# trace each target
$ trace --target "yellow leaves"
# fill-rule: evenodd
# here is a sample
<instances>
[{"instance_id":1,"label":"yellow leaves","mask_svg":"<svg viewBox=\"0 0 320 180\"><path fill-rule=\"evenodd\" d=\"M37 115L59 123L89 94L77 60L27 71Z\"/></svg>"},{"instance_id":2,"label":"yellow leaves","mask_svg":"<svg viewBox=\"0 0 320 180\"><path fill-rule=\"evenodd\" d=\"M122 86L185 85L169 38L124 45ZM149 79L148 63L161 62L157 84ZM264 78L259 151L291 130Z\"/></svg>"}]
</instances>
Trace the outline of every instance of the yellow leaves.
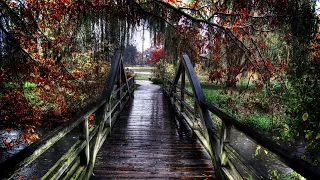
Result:
<instances>
[{"instance_id":1,"label":"yellow leaves","mask_svg":"<svg viewBox=\"0 0 320 180\"><path fill-rule=\"evenodd\" d=\"M313 131L309 131L305 136L305 138L309 140L312 136L313 135Z\"/></svg>"},{"instance_id":2,"label":"yellow leaves","mask_svg":"<svg viewBox=\"0 0 320 180\"><path fill-rule=\"evenodd\" d=\"M302 120L305 121L308 119L309 115L308 113L304 113L302 116Z\"/></svg>"},{"instance_id":3,"label":"yellow leaves","mask_svg":"<svg viewBox=\"0 0 320 180\"><path fill-rule=\"evenodd\" d=\"M315 131L309 131L305 134L305 138L309 140L320 140L320 134L319 132L316 136L314 132Z\"/></svg>"},{"instance_id":4,"label":"yellow leaves","mask_svg":"<svg viewBox=\"0 0 320 180\"><path fill-rule=\"evenodd\" d=\"M258 145L255 151L254 157L255 156L259 155L261 147L262 146Z\"/></svg>"},{"instance_id":5,"label":"yellow leaves","mask_svg":"<svg viewBox=\"0 0 320 180\"><path fill-rule=\"evenodd\" d=\"M39 139L39 138L38 134L34 133L35 134L28 135L24 135L24 137L25 141L29 144L31 144L38 139Z\"/></svg>"},{"instance_id":6,"label":"yellow leaves","mask_svg":"<svg viewBox=\"0 0 320 180\"><path fill-rule=\"evenodd\" d=\"M45 85L44 88L44 89L49 90L50 90L50 86L49 85Z\"/></svg>"}]
</instances>

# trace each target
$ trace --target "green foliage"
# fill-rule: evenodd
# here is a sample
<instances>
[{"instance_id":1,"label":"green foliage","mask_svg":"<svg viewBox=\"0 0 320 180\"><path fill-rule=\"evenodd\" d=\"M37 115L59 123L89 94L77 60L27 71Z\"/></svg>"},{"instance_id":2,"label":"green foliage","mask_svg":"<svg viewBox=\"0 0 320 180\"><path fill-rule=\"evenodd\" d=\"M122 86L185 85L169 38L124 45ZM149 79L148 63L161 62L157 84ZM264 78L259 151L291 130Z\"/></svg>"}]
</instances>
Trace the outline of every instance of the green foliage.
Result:
<instances>
[{"instance_id":1,"label":"green foliage","mask_svg":"<svg viewBox=\"0 0 320 180\"><path fill-rule=\"evenodd\" d=\"M4 82L2 83L5 89L12 89L17 88L17 85L10 82L8 83Z\"/></svg>"},{"instance_id":2,"label":"green foliage","mask_svg":"<svg viewBox=\"0 0 320 180\"><path fill-rule=\"evenodd\" d=\"M279 101L282 105L285 110L286 108L285 114L286 112L285 124L287 124L290 130L286 132L282 132L286 137L290 138L295 137L300 134L300 135L305 136L309 132L313 132L312 135L308 136L309 143L306 147L306 150L310 150L315 151L320 149L320 143L317 142L317 135L320 134L320 123L318 120L320 117L319 107L320 107L320 91L319 87L312 85L311 86L307 80L299 84L290 84L284 92L279 94Z\"/></svg>"},{"instance_id":3,"label":"green foliage","mask_svg":"<svg viewBox=\"0 0 320 180\"><path fill-rule=\"evenodd\" d=\"M225 101L229 98L227 97L229 96L221 94L222 92L221 90L205 89L203 89L203 92L205 96L207 101L213 104L217 104L216 105Z\"/></svg>"},{"instance_id":4,"label":"green foliage","mask_svg":"<svg viewBox=\"0 0 320 180\"><path fill-rule=\"evenodd\" d=\"M163 78L152 78L151 80L153 83L154 84L163 84Z\"/></svg>"},{"instance_id":5,"label":"green foliage","mask_svg":"<svg viewBox=\"0 0 320 180\"><path fill-rule=\"evenodd\" d=\"M28 89L24 89L23 92L24 96L27 100L31 106L41 106L45 104L45 103L39 96L39 94L35 91ZM46 108L42 109L40 109L44 111L48 109Z\"/></svg>"},{"instance_id":6,"label":"green foliage","mask_svg":"<svg viewBox=\"0 0 320 180\"><path fill-rule=\"evenodd\" d=\"M174 65L171 64L164 61L160 61L154 64L155 68L155 69L152 70L153 74L152 73L153 78L161 78L166 77L170 79L173 79L175 74L175 69Z\"/></svg>"},{"instance_id":7,"label":"green foliage","mask_svg":"<svg viewBox=\"0 0 320 180\"><path fill-rule=\"evenodd\" d=\"M30 82L26 81L25 83L24 81L23 88L33 88L37 86L35 83Z\"/></svg>"},{"instance_id":8,"label":"green foliage","mask_svg":"<svg viewBox=\"0 0 320 180\"><path fill-rule=\"evenodd\" d=\"M288 173L283 175L278 172L278 170L269 170L268 173L269 171L268 175L268 179L273 180L301 180L302 178L302 176L296 172L294 171L292 171Z\"/></svg>"},{"instance_id":9,"label":"green foliage","mask_svg":"<svg viewBox=\"0 0 320 180\"><path fill-rule=\"evenodd\" d=\"M246 119L245 117L245 122L252 127L253 127L260 130L269 130L271 128L272 122L272 117L266 116L268 115L258 114L251 114L253 115L249 115Z\"/></svg>"},{"instance_id":10,"label":"green foliage","mask_svg":"<svg viewBox=\"0 0 320 180\"><path fill-rule=\"evenodd\" d=\"M269 171L268 178L271 180L281 180L281 176L277 170L269 170L268 173Z\"/></svg>"},{"instance_id":11,"label":"green foliage","mask_svg":"<svg viewBox=\"0 0 320 180\"><path fill-rule=\"evenodd\" d=\"M255 151L255 152L254 156L258 156L260 154L261 146L258 145Z\"/></svg>"}]
</instances>

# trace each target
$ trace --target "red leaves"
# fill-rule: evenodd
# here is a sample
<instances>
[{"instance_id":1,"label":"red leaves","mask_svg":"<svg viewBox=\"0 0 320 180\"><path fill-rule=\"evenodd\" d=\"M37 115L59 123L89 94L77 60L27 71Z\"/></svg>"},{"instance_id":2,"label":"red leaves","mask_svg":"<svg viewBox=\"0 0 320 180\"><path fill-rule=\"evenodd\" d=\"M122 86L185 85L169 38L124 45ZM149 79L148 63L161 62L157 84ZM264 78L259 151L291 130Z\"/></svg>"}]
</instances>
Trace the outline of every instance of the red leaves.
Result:
<instances>
[{"instance_id":1,"label":"red leaves","mask_svg":"<svg viewBox=\"0 0 320 180\"><path fill-rule=\"evenodd\" d=\"M133 76L129 73L126 74L127 79L131 78Z\"/></svg>"},{"instance_id":2,"label":"red leaves","mask_svg":"<svg viewBox=\"0 0 320 180\"><path fill-rule=\"evenodd\" d=\"M11 150L13 147L13 143L9 142L4 142L4 144L5 148Z\"/></svg>"},{"instance_id":3,"label":"red leaves","mask_svg":"<svg viewBox=\"0 0 320 180\"><path fill-rule=\"evenodd\" d=\"M249 13L248 9L242 8L241 10L240 8L239 14L241 19L245 19Z\"/></svg>"},{"instance_id":4,"label":"red leaves","mask_svg":"<svg viewBox=\"0 0 320 180\"><path fill-rule=\"evenodd\" d=\"M160 49L156 49L152 51L152 55L150 59L149 59L146 61L154 64L155 64L161 60L163 59L164 55L164 49L162 48Z\"/></svg>"},{"instance_id":5,"label":"red leaves","mask_svg":"<svg viewBox=\"0 0 320 180\"><path fill-rule=\"evenodd\" d=\"M281 72L285 70L286 70L287 64L288 63L283 63L283 62L279 64L278 67L278 71Z\"/></svg>"},{"instance_id":6,"label":"red leaves","mask_svg":"<svg viewBox=\"0 0 320 180\"><path fill-rule=\"evenodd\" d=\"M8 134L12 131L11 130L10 128L7 128L6 131Z\"/></svg>"},{"instance_id":7,"label":"red leaves","mask_svg":"<svg viewBox=\"0 0 320 180\"><path fill-rule=\"evenodd\" d=\"M240 110L236 107L235 106L232 110L232 113L238 113L239 111Z\"/></svg>"},{"instance_id":8,"label":"red leaves","mask_svg":"<svg viewBox=\"0 0 320 180\"><path fill-rule=\"evenodd\" d=\"M273 71L274 69L273 63L270 61L268 61L267 64L267 68L269 71Z\"/></svg>"},{"instance_id":9,"label":"red leaves","mask_svg":"<svg viewBox=\"0 0 320 180\"><path fill-rule=\"evenodd\" d=\"M220 80L222 77L223 79L224 71L222 70L218 70L216 71L210 72L209 76L209 80L213 82L213 81Z\"/></svg>"},{"instance_id":10,"label":"red leaves","mask_svg":"<svg viewBox=\"0 0 320 180\"><path fill-rule=\"evenodd\" d=\"M256 88L261 89L262 89L263 85L262 83L258 82L256 82Z\"/></svg>"}]
</instances>

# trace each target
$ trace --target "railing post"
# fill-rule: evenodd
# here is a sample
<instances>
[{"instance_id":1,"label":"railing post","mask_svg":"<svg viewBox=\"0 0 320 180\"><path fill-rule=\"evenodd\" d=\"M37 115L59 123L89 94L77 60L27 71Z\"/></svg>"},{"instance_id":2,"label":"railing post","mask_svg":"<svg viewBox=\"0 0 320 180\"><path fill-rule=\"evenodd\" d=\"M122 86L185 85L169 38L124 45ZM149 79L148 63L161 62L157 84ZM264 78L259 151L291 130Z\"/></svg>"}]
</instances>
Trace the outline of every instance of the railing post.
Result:
<instances>
[{"instance_id":1,"label":"railing post","mask_svg":"<svg viewBox=\"0 0 320 180\"><path fill-rule=\"evenodd\" d=\"M105 102L107 103L106 112L106 113L110 113L109 118L108 116L106 122L107 126L105 126L111 128L112 124L111 120L112 122L112 116L111 109L110 100L109 102ZM111 135L111 130L110 133Z\"/></svg>"},{"instance_id":2,"label":"railing post","mask_svg":"<svg viewBox=\"0 0 320 180\"><path fill-rule=\"evenodd\" d=\"M182 77L181 82L181 90L180 88L181 92L181 96L180 109L180 115L184 110L184 103L183 105L184 100L184 96L185 80L185 70L184 66L182 66L181 73L182 73L181 76L182 74L181 79Z\"/></svg>"},{"instance_id":3,"label":"railing post","mask_svg":"<svg viewBox=\"0 0 320 180\"><path fill-rule=\"evenodd\" d=\"M117 85L117 89L121 87L122 82L121 71L121 65L118 72ZM117 100L120 100L121 99L121 95L122 89L120 89L117 93L116 98L117 96ZM121 100L117 107L117 110L120 111L121 107Z\"/></svg>"},{"instance_id":4,"label":"railing post","mask_svg":"<svg viewBox=\"0 0 320 180\"><path fill-rule=\"evenodd\" d=\"M79 124L80 134L79 139L85 141L86 143L86 144L85 148L81 151L79 155L80 157L80 164L83 165L88 165L90 158L89 135L88 121L88 117L85 117L85 120L83 121Z\"/></svg>"},{"instance_id":5,"label":"railing post","mask_svg":"<svg viewBox=\"0 0 320 180\"><path fill-rule=\"evenodd\" d=\"M219 156L222 169L227 166L229 166L229 168L232 173L232 178L237 179L243 179L241 175L238 171L236 167L231 163L229 163L228 155L226 151L224 150L224 146L230 142L231 124L227 123L226 122L222 120L222 125L221 130L219 147L218 152L219 150Z\"/></svg>"},{"instance_id":6,"label":"railing post","mask_svg":"<svg viewBox=\"0 0 320 180\"><path fill-rule=\"evenodd\" d=\"M229 143L230 139L231 125L222 120L222 124L221 128L220 137L219 151L221 163L222 166L225 166L227 162L227 158L226 157L227 155L225 151L224 150L224 145L225 143Z\"/></svg>"},{"instance_id":7,"label":"railing post","mask_svg":"<svg viewBox=\"0 0 320 180\"><path fill-rule=\"evenodd\" d=\"M173 88L172 96L173 100L172 104L173 103L175 106L175 100L176 102L175 95L177 92L177 90L175 89L177 89L175 84L172 84Z\"/></svg>"},{"instance_id":8,"label":"railing post","mask_svg":"<svg viewBox=\"0 0 320 180\"><path fill-rule=\"evenodd\" d=\"M196 122L197 124L197 114L198 108L197 103L195 99L194 97L194 107L193 122L193 127L191 128L196 129L197 125Z\"/></svg>"}]
</instances>

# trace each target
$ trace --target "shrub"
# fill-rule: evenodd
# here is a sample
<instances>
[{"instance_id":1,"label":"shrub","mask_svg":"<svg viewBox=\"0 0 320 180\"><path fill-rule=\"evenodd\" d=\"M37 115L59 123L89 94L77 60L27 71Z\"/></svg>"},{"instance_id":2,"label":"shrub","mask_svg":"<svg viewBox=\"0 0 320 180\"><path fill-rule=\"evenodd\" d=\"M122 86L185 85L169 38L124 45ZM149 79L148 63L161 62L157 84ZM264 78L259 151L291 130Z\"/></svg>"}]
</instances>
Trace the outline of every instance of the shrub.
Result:
<instances>
[{"instance_id":1,"label":"shrub","mask_svg":"<svg viewBox=\"0 0 320 180\"><path fill-rule=\"evenodd\" d=\"M163 84L163 79L161 78L153 78L150 80L154 83L152 84Z\"/></svg>"},{"instance_id":2,"label":"shrub","mask_svg":"<svg viewBox=\"0 0 320 180\"><path fill-rule=\"evenodd\" d=\"M155 69L152 70L153 76L152 74L153 78L161 78L166 77L170 79L173 79L175 74L175 69L174 65L171 64L164 61L160 61L162 62L158 62L154 64L155 68Z\"/></svg>"}]
</instances>

